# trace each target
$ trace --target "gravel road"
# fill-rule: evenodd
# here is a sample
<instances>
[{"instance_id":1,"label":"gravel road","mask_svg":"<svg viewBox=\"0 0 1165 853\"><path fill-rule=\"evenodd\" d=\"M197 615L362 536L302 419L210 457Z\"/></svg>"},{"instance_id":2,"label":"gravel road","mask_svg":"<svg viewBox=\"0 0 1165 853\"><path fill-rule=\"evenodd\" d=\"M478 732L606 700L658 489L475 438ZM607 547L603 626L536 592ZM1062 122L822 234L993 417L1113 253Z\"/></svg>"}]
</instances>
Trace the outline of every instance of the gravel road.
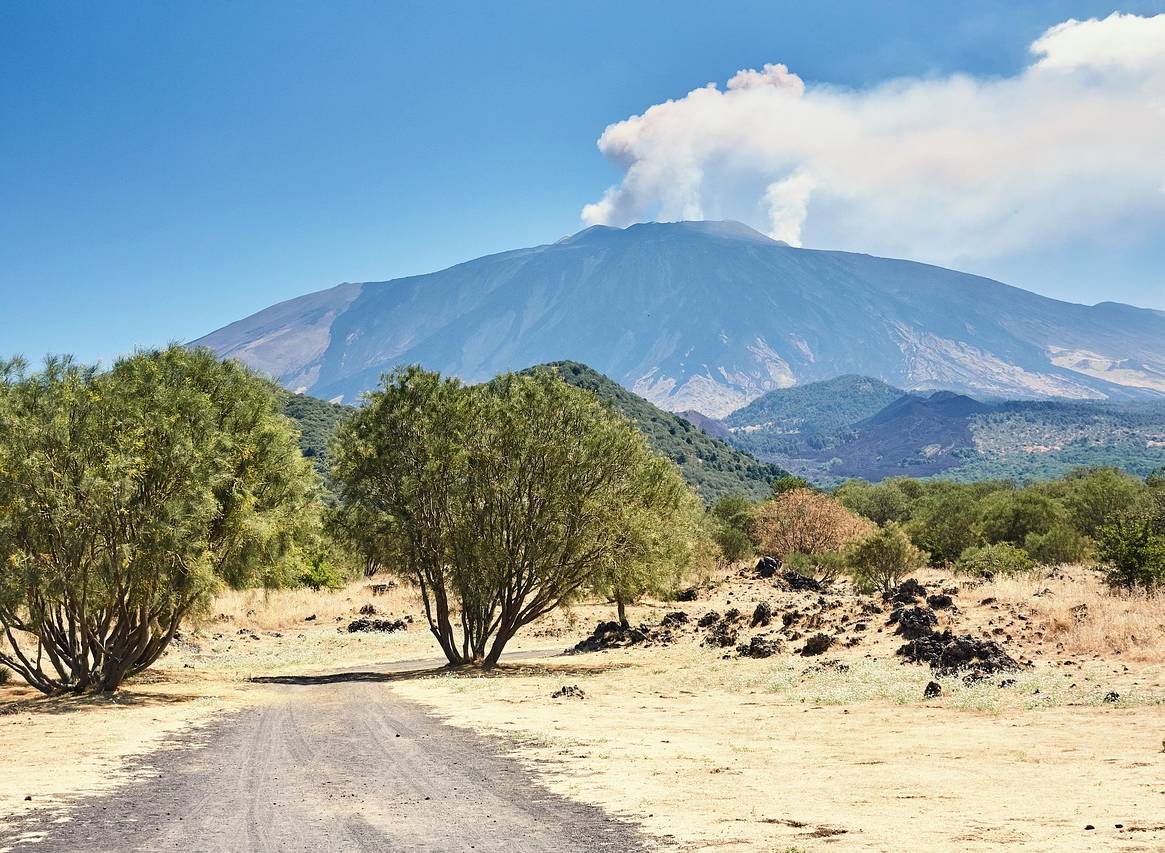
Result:
<instances>
[{"instance_id":1,"label":"gravel road","mask_svg":"<svg viewBox=\"0 0 1165 853\"><path fill-rule=\"evenodd\" d=\"M276 703L221 718L166 749L141 759L134 767L135 781L114 793L77 801L66 823L35 812L0 834L0 849L11 846L18 835L31 832L41 837L36 843L18 843L12 849L51 853L58 851L394 851L515 851L522 853L541 851L640 851L647 848L634 827L606 816L601 810L552 795L489 739L443 724L417 706L397 698L386 683L407 674L386 670L302 679L271 679L281 685Z\"/></svg>"}]
</instances>

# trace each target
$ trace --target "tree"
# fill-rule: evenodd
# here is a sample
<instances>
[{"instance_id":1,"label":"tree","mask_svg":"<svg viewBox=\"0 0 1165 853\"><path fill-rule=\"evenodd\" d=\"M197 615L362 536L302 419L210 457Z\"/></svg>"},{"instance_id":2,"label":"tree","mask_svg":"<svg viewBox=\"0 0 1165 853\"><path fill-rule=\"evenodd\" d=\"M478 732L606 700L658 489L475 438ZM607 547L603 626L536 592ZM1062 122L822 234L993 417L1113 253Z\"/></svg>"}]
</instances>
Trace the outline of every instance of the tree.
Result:
<instances>
[{"instance_id":1,"label":"tree","mask_svg":"<svg viewBox=\"0 0 1165 853\"><path fill-rule=\"evenodd\" d=\"M766 553L781 556L794 552L817 554L838 549L849 541L862 535L872 528L872 524L844 507L829 496L807 489L793 489L761 505L757 510L756 531L760 546Z\"/></svg>"},{"instance_id":2,"label":"tree","mask_svg":"<svg viewBox=\"0 0 1165 853\"><path fill-rule=\"evenodd\" d=\"M964 550L979 543L981 539L974 523L978 513L976 496L971 487L953 483L937 483L918 500L906 528L915 544L930 554L932 562L938 563L955 561Z\"/></svg>"},{"instance_id":3,"label":"tree","mask_svg":"<svg viewBox=\"0 0 1165 853\"><path fill-rule=\"evenodd\" d=\"M786 474L773 480L772 485L772 496L777 497L787 492L798 490L813 489L812 485L804 478L790 474Z\"/></svg>"},{"instance_id":4,"label":"tree","mask_svg":"<svg viewBox=\"0 0 1165 853\"><path fill-rule=\"evenodd\" d=\"M1128 516L1116 519L1113 524L1101 529L1099 539L1098 555L1102 566L1106 571L1108 581L1111 586L1132 589L1139 586L1155 587L1165 583L1165 535L1154 532L1153 520L1145 516Z\"/></svg>"},{"instance_id":5,"label":"tree","mask_svg":"<svg viewBox=\"0 0 1165 853\"><path fill-rule=\"evenodd\" d=\"M654 566L671 567L685 559L670 526L682 525L691 497L672 463L651 453L640 434L585 391L569 386L547 373L502 376L487 385L469 387L412 366L387 375L381 390L369 396L364 407L342 425L332 448L333 476L338 488L340 528L387 569L413 581L420 589L430 629L451 664L495 665L508 641L524 626L597 585L626 596L650 585L642 577Z\"/></svg>"},{"instance_id":6,"label":"tree","mask_svg":"<svg viewBox=\"0 0 1165 853\"><path fill-rule=\"evenodd\" d=\"M1048 485L1047 492L1066 507L1071 525L1075 530L1089 537L1095 537L1101 529L1121 515L1135 512L1147 503L1150 489L1144 482L1114 467L1079 469Z\"/></svg>"},{"instance_id":7,"label":"tree","mask_svg":"<svg viewBox=\"0 0 1165 853\"><path fill-rule=\"evenodd\" d=\"M879 525L890 521L905 522L909 517L911 510L911 500L903 489L901 477L874 484L858 479L851 479L844 482L834 493L834 497L845 506Z\"/></svg>"},{"instance_id":8,"label":"tree","mask_svg":"<svg viewBox=\"0 0 1165 853\"><path fill-rule=\"evenodd\" d=\"M879 589L884 592L890 592L903 574L926 565L926 555L912 543L910 538L899 524L891 522L873 530L848 545L845 554L852 571L855 582L859 587Z\"/></svg>"},{"instance_id":9,"label":"tree","mask_svg":"<svg viewBox=\"0 0 1165 853\"><path fill-rule=\"evenodd\" d=\"M1067 523L1068 515L1062 503L1054 498L1031 489L996 492L987 496L979 502L979 515L978 528L984 540L989 543L1005 542L1021 547L1029 534L1043 534L1055 527Z\"/></svg>"},{"instance_id":10,"label":"tree","mask_svg":"<svg viewBox=\"0 0 1165 853\"><path fill-rule=\"evenodd\" d=\"M210 352L173 347L122 359L105 375L66 359L50 359L41 373L29 374L24 364L10 364L0 389L0 620L8 647L0 659L43 693L109 691L158 660L185 617L204 605L219 586L278 582L289 572L288 561L314 516L316 478L299 452L296 435L267 383L234 363L221 363Z\"/></svg>"}]
</instances>

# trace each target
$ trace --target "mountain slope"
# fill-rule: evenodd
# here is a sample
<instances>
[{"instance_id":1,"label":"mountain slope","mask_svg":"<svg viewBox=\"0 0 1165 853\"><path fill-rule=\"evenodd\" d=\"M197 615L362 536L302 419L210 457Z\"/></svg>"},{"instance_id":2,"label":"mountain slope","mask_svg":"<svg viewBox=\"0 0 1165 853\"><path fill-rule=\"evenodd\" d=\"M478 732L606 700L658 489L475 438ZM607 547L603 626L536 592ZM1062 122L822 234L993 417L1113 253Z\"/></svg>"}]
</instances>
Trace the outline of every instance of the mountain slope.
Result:
<instances>
[{"instance_id":1,"label":"mountain slope","mask_svg":"<svg viewBox=\"0 0 1165 853\"><path fill-rule=\"evenodd\" d=\"M768 457L784 453L792 454L804 444L822 447L828 437L849 426L875 414L903 396L905 392L879 380L861 376L846 375L832 379L769 392L728 416L722 422L730 431L730 442L756 455Z\"/></svg>"},{"instance_id":2,"label":"mountain slope","mask_svg":"<svg viewBox=\"0 0 1165 853\"><path fill-rule=\"evenodd\" d=\"M533 367L528 370L550 370L568 384L591 391L602 401L627 418L643 433L654 450L675 462L688 483L710 504L723 495L741 495L756 501L771 495L771 481L787 473L777 466L761 462L721 440L706 434L683 418L659 408L585 365L574 362L557 362Z\"/></svg>"},{"instance_id":3,"label":"mountain slope","mask_svg":"<svg viewBox=\"0 0 1165 853\"><path fill-rule=\"evenodd\" d=\"M1130 398L1165 394L1165 315L1109 302L1092 307L1059 302L983 278L917 263L847 253L789 248L736 222L645 223L624 229L596 226L552 244L483 257L442 271L379 283L347 284L275 306L193 342L261 369L290 389L352 402L391 366L414 362L475 382L534 363L571 359L586 363L662 407L721 417L773 389L859 372L903 388L943 388L1008 397Z\"/></svg>"},{"instance_id":4,"label":"mountain slope","mask_svg":"<svg viewBox=\"0 0 1165 853\"><path fill-rule=\"evenodd\" d=\"M967 481L1001 478L1024 480L1061 476L1077 466L1115 466L1141 477L1165 465L1165 402L1035 401L1030 400L985 402L943 390L932 394L904 394L871 416L821 432L732 431L729 442L822 485L833 485L851 476L876 481L888 476L938 476ZM775 392L763 398L771 408L778 408L771 399L815 389L810 387ZM810 419L815 413L811 405L805 411Z\"/></svg>"}]
</instances>

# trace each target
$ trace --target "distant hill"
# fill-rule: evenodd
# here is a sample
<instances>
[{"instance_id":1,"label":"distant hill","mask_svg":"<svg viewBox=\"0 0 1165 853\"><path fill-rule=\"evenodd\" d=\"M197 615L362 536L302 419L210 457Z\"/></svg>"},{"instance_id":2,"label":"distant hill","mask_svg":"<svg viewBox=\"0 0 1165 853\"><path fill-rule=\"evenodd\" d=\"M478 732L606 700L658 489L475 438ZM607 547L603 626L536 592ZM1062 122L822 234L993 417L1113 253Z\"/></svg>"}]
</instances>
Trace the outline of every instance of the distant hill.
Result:
<instances>
[{"instance_id":1,"label":"distant hill","mask_svg":"<svg viewBox=\"0 0 1165 853\"><path fill-rule=\"evenodd\" d=\"M756 500L770 496L772 480L787 473L778 466L761 462L731 445L700 430L687 420L657 407L584 364L566 361L535 366L527 370L549 370L569 384L592 392L602 401L627 418L644 434L653 449L675 462L688 483L709 503L724 495L740 495Z\"/></svg>"},{"instance_id":2,"label":"distant hill","mask_svg":"<svg viewBox=\"0 0 1165 853\"><path fill-rule=\"evenodd\" d=\"M889 387L872 380L863 384L848 376L834 391L838 398L822 417L814 399L829 396L822 382L798 401L804 406L805 422L829 429L798 431L794 416L765 427L735 427L728 438L733 444L825 486L852 476L875 481L890 476L940 476L960 480L1006 478L1025 480L1058 476L1081 465L1111 465L1141 476L1165 465L1165 402L984 401L947 391L924 394L903 394L875 412L843 425L847 410L857 415ZM788 398L775 405L767 398L788 396L797 389L787 389L758 400L777 413L795 413L799 408ZM751 406L727 418L727 423L753 423L759 415L747 413Z\"/></svg>"},{"instance_id":3,"label":"distant hill","mask_svg":"<svg viewBox=\"0 0 1165 853\"><path fill-rule=\"evenodd\" d=\"M797 455L806 446L822 450L840 431L879 412L907 393L880 380L856 375L846 375L827 380L769 392L728 416L721 423L731 431L731 443L762 458L773 458L783 455Z\"/></svg>"},{"instance_id":4,"label":"distant hill","mask_svg":"<svg viewBox=\"0 0 1165 853\"><path fill-rule=\"evenodd\" d=\"M1165 396L1165 315L1115 303L1086 306L1054 300L985 278L909 261L842 252L792 248L736 222L641 223L624 229L595 226L554 243L477 258L441 271L380 282L350 283L283 302L219 329L194 342L265 372L289 390L352 403L391 367L414 363L475 383L533 364L569 359L588 364L655 404L673 411L693 409L719 419L768 392L850 374L873 375L904 389L945 389L1004 398L1134 399Z\"/></svg>"},{"instance_id":5,"label":"distant hill","mask_svg":"<svg viewBox=\"0 0 1165 853\"><path fill-rule=\"evenodd\" d=\"M329 402L303 394L286 394L283 409L284 414L295 422L301 434L300 446L304 456L312 459L321 473L326 472L327 462L327 447L338 424L349 412L353 411L353 407Z\"/></svg>"},{"instance_id":6,"label":"distant hill","mask_svg":"<svg viewBox=\"0 0 1165 853\"><path fill-rule=\"evenodd\" d=\"M588 390L629 420L644 434L653 449L676 463L687 482L709 503L724 495L739 494L754 500L766 497L771 493L770 481L787 473L778 466L761 462L721 440L708 436L682 418L658 408L586 366L569 361L532 367L528 370L550 370L569 384ZM286 395L283 412L294 421L301 432L301 448L306 456L315 460L318 469L326 472L328 444L340 420L352 411L353 407L329 402L302 394Z\"/></svg>"}]
</instances>

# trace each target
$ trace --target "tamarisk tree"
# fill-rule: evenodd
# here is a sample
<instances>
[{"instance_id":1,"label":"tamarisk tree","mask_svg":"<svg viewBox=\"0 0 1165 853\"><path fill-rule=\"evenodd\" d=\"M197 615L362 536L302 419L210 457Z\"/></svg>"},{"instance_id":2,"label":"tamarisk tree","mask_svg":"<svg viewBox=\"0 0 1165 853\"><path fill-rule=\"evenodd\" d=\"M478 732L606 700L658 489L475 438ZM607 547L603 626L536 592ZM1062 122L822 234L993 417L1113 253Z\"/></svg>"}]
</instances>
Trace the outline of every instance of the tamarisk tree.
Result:
<instances>
[{"instance_id":1,"label":"tamarisk tree","mask_svg":"<svg viewBox=\"0 0 1165 853\"><path fill-rule=\"evenodd\" d=\"M104 374L64 359L50 359L40 373L30 373L20 361L6 364L0 389L0 624L7 647L0 646L0 661L44 693L114 689L158 660L184 619L225 583L238 587L274 580L316 510L315 476L301 456L291 424L279 413L272 387L237 364L220 362L209 352L173 347L126 357Z\"/></svg>"},{"instance_id":2,"label":"tamarisk tree","mask_svg":"<svg viewBox=\"0 0 1165 853\"><path fill-rule=\"evenodd\" d=\"M683 554L671 535L655 535L651 530L671 526L690 506L691 495L673 464L651 453L640 433L585 391L569 386L547 373L503 376L486 385L468 387L413 366L386 375L384 384L340 429L330 454L339 496L338 523L364 552L420 588L430 628L451 664L495 665L508 641L525 625L592 588L648 587L642 576L653 564L670 573Z\"/></svg>"}]
</instances>

